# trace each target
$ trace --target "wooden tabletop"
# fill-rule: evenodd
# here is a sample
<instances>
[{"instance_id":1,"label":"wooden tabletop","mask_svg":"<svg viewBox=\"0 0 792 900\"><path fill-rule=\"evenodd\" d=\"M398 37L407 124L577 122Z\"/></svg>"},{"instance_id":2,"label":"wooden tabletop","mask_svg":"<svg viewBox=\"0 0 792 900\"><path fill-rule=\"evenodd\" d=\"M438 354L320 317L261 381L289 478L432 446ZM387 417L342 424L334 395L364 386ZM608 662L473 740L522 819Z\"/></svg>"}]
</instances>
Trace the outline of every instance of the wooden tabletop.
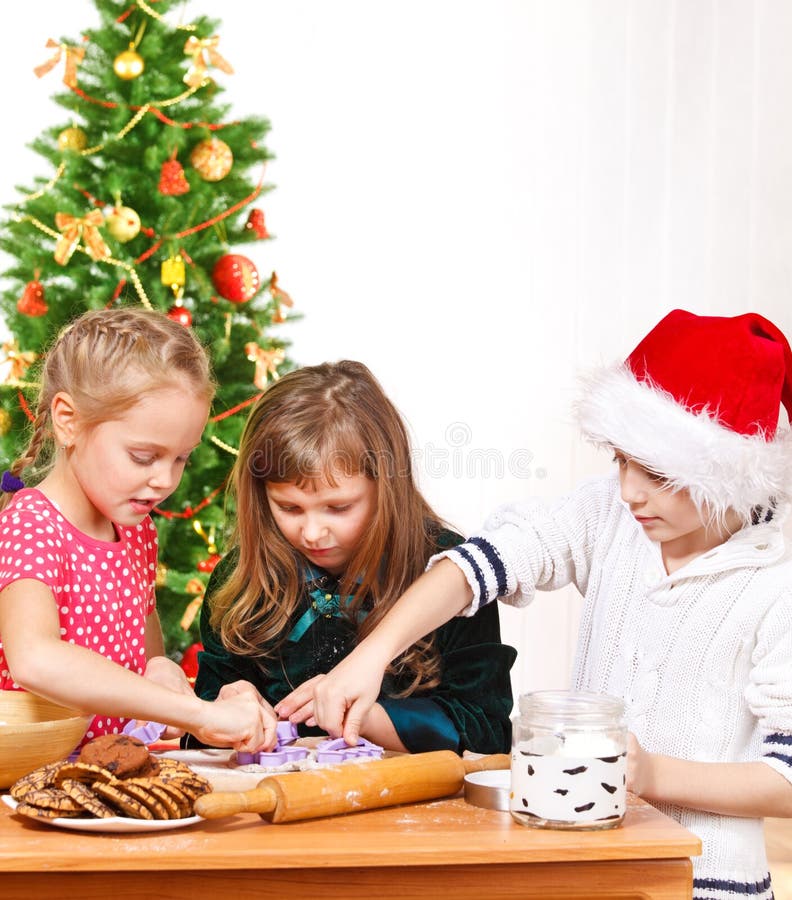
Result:
<instances>
[{"instance_id":1,"label":"wooden tabletop","mask_svg":"<svg viewBox=\"0 0 792 900\"><path fill-rule=\"evenodd\" d=\"M531 829L514 822L509 813L470 806L462 797L366 812L332 818L273 825L250 813L149 834L104 834L69 831L16 815L4 805L0 814L0 872L50 871L124 871L141 869L192 869L198 859L203 869L358 867L390 866L408 861L410 865L465 865L491 863L662 859L686 857L700 853L700 843L694 835L644 802L631 798L623 827L602 831L573 832Z\"/></svg>"},{"instance_id":2,"label":"wooden tabletop","mask_svg":"<svg viewBox=\"0 0 792 900\"><path fill-rule=\"evenodd\" d=\"M0 896L5 900L25 900L32 896L47 896L48 900L95 900L145 898L232 900L302 900L307 896L336 893L348 900L430 900L450 896L457 900L514 900L518 898L568 898L572 900L639 897L654 900L685 900L691 896L692 872L690 857L700 853L700 842L694 835L641 800L630 796L623 826L609 830L576 832L528 828L514 821L509 813L475 807L459 797L273 826L256 814L241 814L166 831L112 834L67 830L19 816L0 803Z\"/></svg>"}]
</instances>

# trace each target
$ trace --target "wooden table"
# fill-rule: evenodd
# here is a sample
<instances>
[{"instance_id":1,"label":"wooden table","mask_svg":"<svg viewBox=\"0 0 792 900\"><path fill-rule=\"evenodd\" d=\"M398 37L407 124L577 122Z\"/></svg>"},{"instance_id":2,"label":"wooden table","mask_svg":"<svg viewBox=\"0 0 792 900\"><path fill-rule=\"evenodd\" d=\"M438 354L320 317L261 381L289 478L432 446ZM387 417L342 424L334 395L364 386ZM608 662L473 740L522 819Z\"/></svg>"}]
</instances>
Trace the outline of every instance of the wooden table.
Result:
<instances>
[{"instance_id":1,"label":"wooden table","mask_svg":"<svg viewBox=\"0 0 792 900\"><path fill-rule=\"evenodd\" d=\"M152 834L90 834L64 830L16 816L4 805L0 814L0 896L5 900L37 898L79 900L127 900L131 898L239 900L272 900L316 898L427 900L510 900L540 898L690 900L693 870L689 857L700 852L700 840L646 803L631 799L623 828L600 832L541 831L516 824L508 813L473 807L459 797L308 822L271 825L252 813Z\"/></svg>"}]
</instances>

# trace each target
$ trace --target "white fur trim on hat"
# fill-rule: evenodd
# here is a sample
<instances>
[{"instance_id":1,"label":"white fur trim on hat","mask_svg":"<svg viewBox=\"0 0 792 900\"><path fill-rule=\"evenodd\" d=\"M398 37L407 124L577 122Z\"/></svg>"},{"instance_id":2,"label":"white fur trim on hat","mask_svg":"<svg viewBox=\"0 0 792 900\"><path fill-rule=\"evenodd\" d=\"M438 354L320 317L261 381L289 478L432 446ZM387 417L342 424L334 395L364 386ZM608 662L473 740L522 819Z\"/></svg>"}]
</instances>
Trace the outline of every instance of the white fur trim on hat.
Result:
<instances>
[{"instance_id":1,"label":"white fur trim on hat","mask_svg":"<svg viewBox=\"0 0 792 900\"><path fill-rule=\"evenodd\" d=\"M718 423L715 410L690 411L682 406L669 394L651 383L637 380L626 363L584 376L582 395L576 405L577 421L585 437L594 443L617 449L668 480L674 489L686 488L699 509L707 508L710 515L720 516L729 509L736 511L745 522L750 522L753 508L767 506L772 499L779 502L789 500L792 480L792 431L779 429L773 440L765 440L762 435L745 436Z\"/></svg>"}]
</instances>

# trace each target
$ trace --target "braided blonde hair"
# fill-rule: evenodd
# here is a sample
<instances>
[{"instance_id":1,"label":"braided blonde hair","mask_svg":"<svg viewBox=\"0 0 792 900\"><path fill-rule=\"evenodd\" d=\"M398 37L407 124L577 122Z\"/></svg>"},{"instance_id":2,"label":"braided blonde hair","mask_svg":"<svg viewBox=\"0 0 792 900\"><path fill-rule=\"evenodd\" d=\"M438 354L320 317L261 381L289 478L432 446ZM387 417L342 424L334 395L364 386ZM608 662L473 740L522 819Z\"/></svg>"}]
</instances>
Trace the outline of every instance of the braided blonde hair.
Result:
<instances>
[{"instance_id":1,"label":"braided blonde hair","mask_svg":"<svg viewBox=\"0 0 792 900\"><path fill-rule=\"evenodd\" d=\"M63 329L45 356L40 379L41 384L30 441L25 451L10 466L9 473L18 478L25 469L37 466L36 477L42 475L50 467L53 438L50 417L51 404L56 394L62 392L70 394L79 412L81 423L89 427L117 417L135 405L146 392L184 382L185 377L197 395L211 402L215 388L206 352L192 331L159 312L142 308L118 308L88 311ZM10 495L0 495L0 511L9 503Z\"/></svg>"}]
</instances>

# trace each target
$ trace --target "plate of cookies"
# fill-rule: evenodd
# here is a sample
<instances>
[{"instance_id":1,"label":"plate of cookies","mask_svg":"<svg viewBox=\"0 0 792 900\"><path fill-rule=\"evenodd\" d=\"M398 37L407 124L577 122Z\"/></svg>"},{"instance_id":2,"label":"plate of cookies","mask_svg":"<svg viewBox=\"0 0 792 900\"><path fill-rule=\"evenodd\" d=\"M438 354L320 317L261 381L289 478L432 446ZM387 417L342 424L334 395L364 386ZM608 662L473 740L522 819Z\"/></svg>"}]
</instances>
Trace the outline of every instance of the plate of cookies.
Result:
<instances>
[{"instance_id":1,"label":"plate of cookies","mask_svg":"<svg viewBox=\"0 0 792 900\"><path fill-rule=\"evenodd\" d=\"M59 827L73 830L106 832L147 832L184 827L202 820L193 810L195 800L212 789L210 782L179 760L153 757L143 743L132 737L116 734L103 736L84 745L76 759L63 760L40 767L17 780L2 799L16 814Z\"/></svg>"},{"instance_id":2,"label":"plate of cookies","mask_svg":"<svg viewBox=\"0 0 792 900\"><path fill-rule=\"evenodd\" d=\"M105 818L85 818L78 816L69 818L59 815L52 817L36 815L32 817L41 822L70 830L107 833L120 832L126 833L137 832L145 832L174 829L191 825L203 820L201 816L195 815L177 819L155 819L149 820L132 818L124 816L109 816ZM19 804L9 795L3 795L2 799L5 804L16 811Z\"/></svg>"}]
</instances>

